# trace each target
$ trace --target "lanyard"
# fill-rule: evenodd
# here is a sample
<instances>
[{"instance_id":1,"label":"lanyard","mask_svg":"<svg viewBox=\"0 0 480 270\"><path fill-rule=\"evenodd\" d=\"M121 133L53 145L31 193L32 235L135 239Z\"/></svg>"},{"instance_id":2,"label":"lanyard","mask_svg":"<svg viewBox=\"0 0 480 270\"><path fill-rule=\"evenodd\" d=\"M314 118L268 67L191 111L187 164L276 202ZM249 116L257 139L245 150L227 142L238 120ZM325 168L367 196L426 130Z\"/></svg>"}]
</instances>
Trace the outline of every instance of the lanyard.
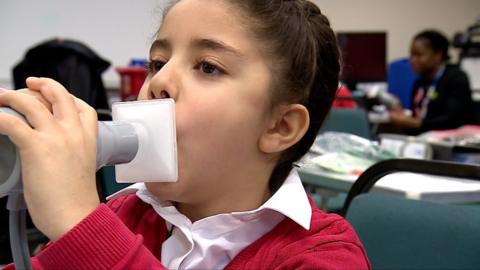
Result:
<instances>
[{"instance_id":1,"label":"lanyard","mask_svg":"<svg viewBox=\"0 0 480 270\"><path fill-rule=\"evenodd\" d=\"M438 81L443 74L445 70L445 65L442 65L435 75L434 79L428 88L424 97L420 104L420 109L417 115L417 118L423 120L425 117L427 113L428 107L429 104L431 99L435 99L437 94L436 92L436 88ZM422 93L426 90L422 89Z\"/></svg>"}]
</instances>

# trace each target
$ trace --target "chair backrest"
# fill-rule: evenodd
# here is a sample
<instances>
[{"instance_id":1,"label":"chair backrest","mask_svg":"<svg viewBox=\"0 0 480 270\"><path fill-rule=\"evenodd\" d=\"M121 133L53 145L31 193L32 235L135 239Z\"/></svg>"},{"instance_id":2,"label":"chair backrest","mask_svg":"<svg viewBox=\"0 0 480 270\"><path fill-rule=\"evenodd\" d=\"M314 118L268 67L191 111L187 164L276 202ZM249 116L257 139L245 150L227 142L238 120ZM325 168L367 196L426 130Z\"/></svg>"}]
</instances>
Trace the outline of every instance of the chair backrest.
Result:
<instances>
[{"instance_id":1,"label":"chair backrest","mask_svg":"<svg viewBox=\"0 0 480 270\"><path fill-rule=\"evenodd\" d=\"M409 58L402 58L397 60L393 61L388 65L387 78L388 87L388 91L393 94L399 98L401 102L403 107L407 108L411 108L411 98L413 85L418 76L419 75L415 74L409 62Z\"/></svg>"},{"instance_id":2,"label":"chair backrest","mask_svg":"<svg viewBox=\"0 0 480 270\"><path fill-rule=\"evenodd\" d=\"M30 76L47 77L54 79L60 83L75 96L83 100L96 109L109 109L106 91L102 80L101 75L110 65L110 63L96 54L95 52L86 45L78 41L63 39L52 39L33 46L26 52L25 57L12 69L15 89L26 88L25 79Z\"/></svg>"},{"instance_id":3,"label":"chair backrest","mask_svg":"<svg viewBox=\"0 0 480 270\"><path fill-rule=\"evenodd\" d=\"M412 159L391 159L381 161L373 165L363 172L351 187L349 191L342 210L339 212L344 216L349 210L350 205L353 199L360 194L369 192L376 182L388 174L398 172L408 172L442 176L448 176L458 178L463 178L473 180L480 180L480 166L468 164L463 164L454 162Z\"/></svg>"},{"instance_id":4,"label":"chair backrest","mask_svg":"<svg viewBox=\"0 0 480 270\"><path fill-rule=\"evenodd\" d=\"M348 212L346 217L355 229L367 252L373 269L478 269L480 265L480 258L479 254L480 248L480 206L475 207L469 206L440 204L423 201L406 199L382 194L366 193L355 197Z\"/></svg>"},{"instance_id":5,"label":"chair backrest","mask_svg":"<svg viewBox=\"0 0 480 270\"><path fill-rule=\"evenodd\" d=\"M367 112L363 108L352 109L348 109L332 108L329 113L324 122L320 130L320 132L332 131L350 133L368 139L372 138L371 132L369 124Z\"/></svg>"},{"instance_id":6,"label":"chair backrest","mask_svg":"<svg viewBox=\"0 0 480 270\"><path fill-rule=\"evenodd\" d=\"M410 159L393 159L380 162L372 166L363 173L353 185L348 194L341 212L352 225L356 231L365 248L374 269L478 269L480 265L480 205L449 205L417 200L411 200L386 194L368 193L377 181L388 174L401 171L480 180L480 166L471 165L440 161L433 161Z\"/></svg>"}]
</instances>

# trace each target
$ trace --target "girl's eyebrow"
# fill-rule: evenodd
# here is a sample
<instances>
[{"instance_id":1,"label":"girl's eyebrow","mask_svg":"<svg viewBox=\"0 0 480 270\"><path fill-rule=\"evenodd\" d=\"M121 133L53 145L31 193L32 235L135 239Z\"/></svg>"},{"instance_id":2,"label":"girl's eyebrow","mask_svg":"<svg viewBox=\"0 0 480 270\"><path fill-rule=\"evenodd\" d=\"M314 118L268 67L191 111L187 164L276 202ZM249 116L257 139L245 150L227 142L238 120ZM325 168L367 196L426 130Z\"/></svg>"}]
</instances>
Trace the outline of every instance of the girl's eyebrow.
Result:
<instances>
[{"instance_id":1,"label":"girl's eyebrow","mask_svg":"<svg viewBox=\"0 0 480 270\"><path fill-rule=\"evenodd\" d=\"M221 41L212 39L193 39L190 46L196 50L210 50L233 55L239 58L244 58L245 56L237 49ZM160 50L171 51L172 47L170 42L166 39L156 39L151 46L150 53L156 50Z\"/></svg>"},{"instance_id":2,"label":"girl's eyebrow","mask_svg":"<svg viewBox=\"0 0 480 270\"><path fill-rule=\"evenodd\" d=\"M150 55L153 51L158 50L162 50L171 51L171 45L169 41L165 39L156 39L153 43L150 48Z\"/></svg>"},{"instance_id":3,"label":"girl's eyebrow","mask_svg":"<svg viewBox=\"0 0 480 270\"><path fill-rule=\"evenodd\" d=\"M201 49L208 50L217 51L217 52L230 54L240 58L244 58L245 56L237 49L221 41L212 39L194 39L191 41L191 45L194 49L203 50Z\"/></svg>"}]
</instances>

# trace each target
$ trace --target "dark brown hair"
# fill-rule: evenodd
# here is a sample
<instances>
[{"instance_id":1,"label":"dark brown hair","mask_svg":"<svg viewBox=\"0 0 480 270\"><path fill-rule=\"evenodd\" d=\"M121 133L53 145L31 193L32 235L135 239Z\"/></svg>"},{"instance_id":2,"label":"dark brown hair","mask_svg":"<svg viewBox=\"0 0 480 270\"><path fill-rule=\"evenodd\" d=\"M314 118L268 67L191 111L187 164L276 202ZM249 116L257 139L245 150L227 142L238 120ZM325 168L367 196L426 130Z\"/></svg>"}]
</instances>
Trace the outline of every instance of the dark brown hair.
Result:
<instances>
[{"instance_id":1,"label":"dark brown hair","mask_svg":"<svg viewBox=\"0 0 480 270\"><path fill-rule=\"evenodd\" d=\"M271 61L274 82L272 88L272 105L283 103L301 103L307 108L310 118L310 125L304 137L296 144L283 152L270 178L270 190L273 192L277 190L292 169L293 163L301 158L310 148L332 104L338 85L340 67L339 58L339 53L335 35L328 20L316 5L306 0L225 0L236 10L240 11L239 17L251 32ZM175 1L170 6L174 5Z\"/></svg>"},{"instance_id":2,"label":"dark brown hair","mask_svg":"<svg viewBox=\"0 0 480 270\"><path fill-rule=\"evenodd\" d=\"M339 58L339 53L335 35L327 19L316 5L306 0L225 0L235 7L239 7L243 14L243 20L258 40L263 45L273 61L274 82L273 89L273 104L284 103L301 103L307 108L310 118L310 125L304 137L296 144L283 152L270 178L270 188L273 193L282 183L292 168L292 164L303 156L310 148L332 104L338 85L340 67Z\"/></svg>"}]
</instances>

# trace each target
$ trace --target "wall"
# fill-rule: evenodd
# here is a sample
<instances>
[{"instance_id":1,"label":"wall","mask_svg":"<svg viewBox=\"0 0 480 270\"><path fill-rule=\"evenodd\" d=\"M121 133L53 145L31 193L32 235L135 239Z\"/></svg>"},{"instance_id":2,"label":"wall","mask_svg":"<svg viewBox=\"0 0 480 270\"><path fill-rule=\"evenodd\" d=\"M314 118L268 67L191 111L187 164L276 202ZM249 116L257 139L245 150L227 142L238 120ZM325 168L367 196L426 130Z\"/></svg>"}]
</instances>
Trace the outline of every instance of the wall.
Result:
<instances>
[{"instance_id":1,"label":"wall","mask_svg":"<svg viewBox=\"0 0 480 270\"><path fill-rule=\"evenodd\" d=\"M446 34L448 38L453 38L454 33L458 31L463 31L480 17L480 0L313 0L329 18L335 31L386 31L388 39L387 42L387 57L389 61L402 57L408 56L410 43L413 36L421 30L428 28L435 28L440 30ZM458 52L454 49L450 51L454 58Z\"/></svg>"},{"instance_id":2,"label":"wall","mask_svg":"<svg viewBox=\"0 0 480 270\"><path fill-rule=\"evenodd\" d=\"M54 37L74 38L82 41L89 45L99 54L112 62L113 66L126 65L131 57L147 57L149 44L161 17L161 8L168 0L103 0L99 1L89 0L76 1L46 0L41 1L29 0L0 0L0 86L10 87L11 69L22 57L28 48L37 42ZM318 0L314 0L331 19L333 28L338 31L388 31L388 61L408 55L409 41L418 30L430 27L440 28L450 37L457 31L462 31L472 24L480 14L480 0ZM111 67L103 76L108 86L118 86L118 76Z\"/></svg>"},{"instance_id":3,"label":"wall","mask_svg":"<svg viewBox=\"0 0 480 270\"><path fill-rule=\"evenodd\" d=\"M104 75L104 80L108 86L118 86L118 76L112 67L127 65L131 57L147 57L151 38L154 34L159 24L162 12L161 7L167 2L163 0L103 0L99 1L91 0L74 1L52 0L37 1L33 0L0 0L0 86L10 87L11 69L17 62L21 60L28 48L37 43L54 37L73 38L81 41L88 45L104 58L112 62L112 66Z\"/></svg>"}]
</instances>

